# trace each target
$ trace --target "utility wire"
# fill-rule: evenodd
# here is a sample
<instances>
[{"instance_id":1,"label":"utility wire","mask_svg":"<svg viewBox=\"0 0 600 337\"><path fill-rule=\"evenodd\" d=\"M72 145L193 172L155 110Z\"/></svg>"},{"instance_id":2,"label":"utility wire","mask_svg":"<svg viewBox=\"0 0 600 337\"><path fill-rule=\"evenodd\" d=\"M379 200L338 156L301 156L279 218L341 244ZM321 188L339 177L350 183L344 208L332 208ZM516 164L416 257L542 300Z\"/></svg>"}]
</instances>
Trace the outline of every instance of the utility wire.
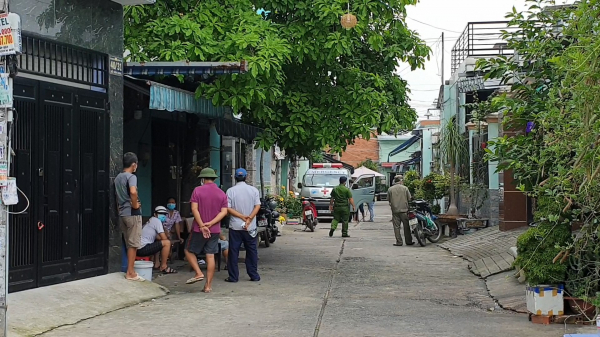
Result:
<instances>
[{"instance_id":1,"label":"utility wire","mask_svg":"<svg viewBox=\"0 0 600 337\"><path fill-rule=\"evenodd\" d=\"M404 68L400 71L398 72L398 76L399 75L405 71L406 70L412 67L410 66L412 65L408 65L408 66Z\"/></svg>"},{"instance_id":2,"label":"utility wire","mask_svg":"<svg viewBox=\"0 0 600 337\"><path fill-rule=\"evenodd\" d=\"M415 102L428 104L432 104L434 103L434 99L430 100L432 101L416 100L410 100L410 102Z\"/></svg>"},{"instance_id":3,"label":"utility wire","mask_svg":"<svg viewBox=\"0 0 600 337\"><path fill-rule=\"evenodd\" d=\"M434 57L435 56L437 70L438 76L440 72L440 69L439 64L440 66L439 60L440 52L441 36L440 39L436 44L435 47Z\"/></svg>"},{"instance_id":4,"label":"utility wire","mask_svg":"<svg viewBox=\"0 0 600 337\"><path fill-rule=\"evenodd\" d=\"M463 32L456 31L443 28L438 27L421 21L408 17L406 18L416 22L420 23L427 26L444 31L455 33L462 34Z\"/></svg>"},{"instance_id":5,"label":"utility wire","mask_svg":"<svg viewBox=\"0 0 600 337\"><path fill-rule=\"evenodd\" d=\"M436 41L441 39L441 35L440 37L434 38L421 38L422 40L427 41ZM459 38L461 36L445 36L446 39L450 40Z\"/></svg>"}]
</instances>

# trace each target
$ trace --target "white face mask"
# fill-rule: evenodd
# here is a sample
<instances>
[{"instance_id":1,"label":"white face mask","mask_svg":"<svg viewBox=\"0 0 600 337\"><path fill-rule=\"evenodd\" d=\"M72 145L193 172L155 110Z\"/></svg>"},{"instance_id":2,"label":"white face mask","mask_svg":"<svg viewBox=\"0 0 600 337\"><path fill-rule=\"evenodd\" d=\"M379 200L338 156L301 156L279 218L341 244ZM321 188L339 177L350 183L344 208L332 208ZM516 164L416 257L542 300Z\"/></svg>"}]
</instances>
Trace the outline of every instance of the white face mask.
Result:
<instances>
[{"instance_id":1,"label":"white face mask","mask_svg":"<svg viewBox=\"0 0 600 337\"><path fill-rule=\"evenodd\" d=\"M204 181L205 181L203 177L200 181L200 186L204 185Z\"/></svg>"}]
</instances>

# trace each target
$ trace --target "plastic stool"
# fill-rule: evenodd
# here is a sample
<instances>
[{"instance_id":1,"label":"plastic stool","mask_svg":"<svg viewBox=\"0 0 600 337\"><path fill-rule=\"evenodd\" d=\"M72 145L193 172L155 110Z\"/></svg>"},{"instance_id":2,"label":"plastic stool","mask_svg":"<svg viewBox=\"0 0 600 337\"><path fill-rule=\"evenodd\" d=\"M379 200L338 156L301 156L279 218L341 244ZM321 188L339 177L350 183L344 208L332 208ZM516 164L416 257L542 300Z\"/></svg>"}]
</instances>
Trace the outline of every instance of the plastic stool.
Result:
<instances>
[{"instance_id":1,"label":"plastic stool","mask_svg":"<svg viewBox=\"0 0 600 337\"><path fill-rule=\"evenodd\" d=\"M136 256L135 260L138 261L150 261L150 257L140 257Z\"/></svg>"}]
</instances>

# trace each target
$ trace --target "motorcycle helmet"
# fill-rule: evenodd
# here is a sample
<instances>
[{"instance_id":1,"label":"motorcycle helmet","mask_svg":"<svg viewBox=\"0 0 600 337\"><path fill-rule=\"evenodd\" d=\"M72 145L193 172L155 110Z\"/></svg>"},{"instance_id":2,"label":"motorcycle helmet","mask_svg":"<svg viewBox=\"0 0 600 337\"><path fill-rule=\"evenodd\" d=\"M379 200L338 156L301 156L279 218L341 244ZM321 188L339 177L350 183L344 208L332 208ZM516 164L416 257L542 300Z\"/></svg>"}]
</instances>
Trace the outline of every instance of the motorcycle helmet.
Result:
<instances>
[{"instance_id":1,"label":"motorcycle helmet","mask_svg":"<svg viewBox=\"0 0 600 337\"><path fill-rule=\"evenodd\" d=\"M273 200L271 200L268 202L268 206L270 210L275 210L277 207L277 202Z\"/></svg>"},{"instance_id":2,"label":"motorcycle helmet","mask_svg":"<svg viewBox=\"0 0 600 337\"><path fill-rule=\"evenodd\" d=\"M277 220L277 218L278 220L280 216L279 212L275 211L272 212L272 217Z\"/></svg>"}]
</instances>

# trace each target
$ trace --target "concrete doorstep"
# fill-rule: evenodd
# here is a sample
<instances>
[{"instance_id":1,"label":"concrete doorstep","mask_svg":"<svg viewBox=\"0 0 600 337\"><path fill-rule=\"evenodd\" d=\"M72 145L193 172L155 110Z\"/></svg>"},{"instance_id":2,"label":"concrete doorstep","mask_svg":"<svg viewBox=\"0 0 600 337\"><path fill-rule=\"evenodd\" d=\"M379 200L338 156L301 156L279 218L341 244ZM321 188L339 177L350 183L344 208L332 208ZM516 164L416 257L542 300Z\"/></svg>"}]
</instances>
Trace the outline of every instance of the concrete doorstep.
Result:
<instances>
[{"instance_id":1,"label":"concrete doorstep","mask_svg":"<svg viewBox=\"0 0 600 337\"><path fill-rule=\"evenodd\" d=\"M35 336L62 326L75 324L81 321L140 303L167 295L169 290L153 282L138 282L125 280L123 273L114 273L106 275L45 287L9 294L8 301L8 312L9 336Z\"/></svg>"}]
</instances>

